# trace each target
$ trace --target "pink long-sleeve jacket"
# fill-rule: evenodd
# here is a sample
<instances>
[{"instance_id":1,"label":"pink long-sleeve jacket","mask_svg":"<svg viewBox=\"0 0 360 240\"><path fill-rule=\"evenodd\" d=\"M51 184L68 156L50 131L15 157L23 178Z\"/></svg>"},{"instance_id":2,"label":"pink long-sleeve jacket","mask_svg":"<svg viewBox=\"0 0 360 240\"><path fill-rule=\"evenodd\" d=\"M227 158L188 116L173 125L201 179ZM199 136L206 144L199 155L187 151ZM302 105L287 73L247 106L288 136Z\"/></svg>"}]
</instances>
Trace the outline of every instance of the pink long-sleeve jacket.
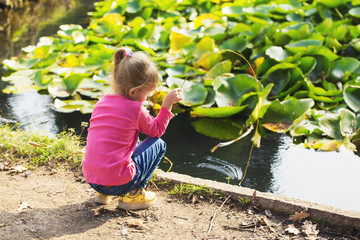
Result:
<instances>
[{"instance_id":1,"label":"pink long-sleeve jacket","mask_svg":"<svg viewBox=\"0 0 360 240\"><path fill-rule=\"evenodd\" d=\"M160 137L164 133L173 114L165 108L162 108L156 118L152 117L141 102L131 100L121 95L105 95L95 106L90 121L90 125L88 132L85 155L82 161L82 168L85 179L89 183L112 186L125 184L132 180L136 172L135 164L131 158L133 152L137 143L139 132L143 133L151 137Z\"/></svg>"}]
</instances>

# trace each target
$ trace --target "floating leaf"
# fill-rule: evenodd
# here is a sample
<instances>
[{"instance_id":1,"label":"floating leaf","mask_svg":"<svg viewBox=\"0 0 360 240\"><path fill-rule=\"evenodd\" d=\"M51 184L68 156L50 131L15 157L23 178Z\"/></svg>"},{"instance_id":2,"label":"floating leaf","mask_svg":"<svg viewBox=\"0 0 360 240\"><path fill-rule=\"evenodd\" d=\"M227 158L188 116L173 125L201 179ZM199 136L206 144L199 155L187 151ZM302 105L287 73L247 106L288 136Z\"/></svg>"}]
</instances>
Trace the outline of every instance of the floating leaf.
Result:
<instances>
[{"instance_id":1,"label":"floating leaf","mask_svg":"<svg viewBox=\"0 0 360 240\"><path fill-rule=\"evenodd\" d=\"M84 114L86 114L91 113L95 105L95 102L93 101L81 100L63 100L55 99L54 103L54 107L58 110L57 111L65 113L69 113L77 111L79 111Z\"/></svg>"},{"instance_id":2,"label":"floating leaf","mask_svg":"<svg viewBox=\"0 0 360 240\"><path fill-rule=\"evenodd\" d=\"M331 76L333 81L339 81L337 80L344 81L347 73L351 73L355 71L356 69L360 67L360 63L357 59L349 57L344 57L334 63L334 66L332 70L331 71Z\"/></svg>"},{"instance_id":3,"label":"floating leaf","mask_svg":"<svg viewBox=\"0 0 360 240\"><path fill-rule=\"evenodd\" d=\"M184 84L183 91L183 99L180 103L186 106L193 106L200 105L205 102L206 97L208 92L204 86L200 84L195 83L188 81L187 80ZM168 86L172 88L176 88L181 86L183 84L184 80L179 78L172 77L168 77L166 81Z\"/></svg>"},{"instance_id":4,"label":"floating leaf","mask_svg":"<svg viewBox=\"0 0 360 240\"><path fill-rule=\"evenodd\" d=\"M205 77L208 78L217 78L215 77L220 76L225 73L230 73L232 65L231 61L227 60L226 61L220 62L216 64L216 65L212 67L206 75Z\"/></svg>"},{"instance_id":5,"label":"floating leaf","mask_svg":"<svg viewBox=\"0 0 360 240\"><path fill-rule=\"evenodd\" d=\"M240 74L236 76L228 78L216 77L214 83L213 81L213 86L216 93L216 97L215 98L216 102L219 107L232 106L236 106L240 98L244 95L250 92L254 92L261 91L262 87L260 83L252 77L248 75L244 74Z\"/></svg>"},{"instance_id":6,"label":"floating leaf","mask_svg":"<svg viewBox=\"0 0 360 240\"><path fill-rule=\"evenodd\" d=\"M170 36L170 49L173 51L177 51L182 50L183 46L191 42L192 38L186 34L180 31L171 31Z\"/></svg>"},{"instance_id":7,"label":"floating leaf","mask_svg":"<svg viewBox=\"0 0 360 240\"><path fill-rule=\"evenodd\" d=\"M263 126L270 130L274 130L278 132L286 132L294 121L299 118L308 110L314 105L314 101L311 99L301 99L299 100L295 98L290 98L281 102L278 100L274 100L268 107L266 112L262 118Z\"/></svg>"},{"instance_id":8,"label":"floating leaf","mask_svg":"<svg viewBox=\"0 0 360 240\"><path fill-rule=\"evenodd\" d=\"M347 82L344 86L344 100L347 105L355 112L360 112L360 82L358 81L349 81L351 82Z\"/></svg>"},{"instance_id":9,"label":"floating leaf","mask_svg":"<svg viewBox=\"0 0 360 240\"><path fill-rule=\"evenodd\" d=\"M202 118L200 119L192 122L191 124L197 132L210 137L216 138L222 140L231 140L236 138L239 137L240 128L235 124L235 122L229 119L207 118Z\"/></svg>"},{"instance_id":10,"label":"floating leaf","mask_svg":"<svg viewBox=\"0 0 360 240\"><path fill-rule=\"evenodd\" d=\"M247 106L239 106L241 107L235 106L225 106L227 107L208 108L196 107L191 111L191 115L195 117L203 117L220 118L224 118L232 116L242 111Z\"/></svg>"},{"instance_id":11,"label":"floating leaf","mask_svg":"<svg viewBox=\"0 0 360 240\"><path fill-rule=\"evenodd\" d=\"M340 129L340 119L339 115L335 114L327 114L318 119L320 128L325 134L334 139L342 139L342 137Z\"/></svg>"},{"instance_id":12,"label":"floating leaf","mask_svg":"<svg viewBox=\"0 0 360 240\"><path fill-rule=\"evenodd\" d=\"M281 47L277 46L272 46L266 50L266 54L271 58L279 62L285 60L288 56L288 55L285 50Z\"/></svg>"}]
</instances>

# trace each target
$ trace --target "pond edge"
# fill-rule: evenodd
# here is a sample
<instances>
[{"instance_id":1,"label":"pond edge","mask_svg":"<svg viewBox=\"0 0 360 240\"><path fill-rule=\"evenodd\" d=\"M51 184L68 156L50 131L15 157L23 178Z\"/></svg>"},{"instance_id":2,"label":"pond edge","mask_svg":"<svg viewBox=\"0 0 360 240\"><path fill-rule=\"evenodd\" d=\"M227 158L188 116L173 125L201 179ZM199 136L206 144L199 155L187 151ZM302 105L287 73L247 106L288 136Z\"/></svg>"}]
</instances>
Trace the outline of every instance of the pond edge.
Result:
<instances>
[{"instance_id":1,"label":"pond edge","mask_svg":"<svg viewBox=\"0 0 360 240\"><path fill-rule=\"evenodd\" d=\"M302 211L310 214L310 218L318 222L322 222L327 225L340 227L350 229L360 230L360 212L340 209L335 207L303 200L288 197L274 194L256 191L255 201L257 206L261 208L283 213L291 214ZM215 192L219 192L225 195L231 195L231 198L236 199L239 197L244 198L252 198L255 190L249 188L203 179L192 177L187 175L174 172L161 172L156 173L156 178L162 179L166 179L167 181L182 184L190 184L212 188Z\"/></svg>"}]
</instances>

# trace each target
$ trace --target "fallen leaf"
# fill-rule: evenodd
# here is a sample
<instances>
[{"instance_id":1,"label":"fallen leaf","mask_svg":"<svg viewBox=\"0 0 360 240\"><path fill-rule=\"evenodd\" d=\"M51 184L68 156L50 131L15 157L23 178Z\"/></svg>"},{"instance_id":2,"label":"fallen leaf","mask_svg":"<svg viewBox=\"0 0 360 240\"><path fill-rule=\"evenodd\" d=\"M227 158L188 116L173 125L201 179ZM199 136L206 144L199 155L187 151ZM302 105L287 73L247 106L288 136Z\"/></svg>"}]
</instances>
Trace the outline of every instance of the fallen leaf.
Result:
<instances>
[{"instance_id":1,"label":"fallen leaf","mask_svg":"<svg viewBox=\"0 0 360 240\"><path fill-rule=\"evenodd\" d=\"M307 220L305 220L302 226L302 232L305 233L307 239L309 239L313 240L317 239L317 235L319 232L320 231L316 229L317 227L317 225L312 223L311 221Z\"/></svg>"},{"instance_id":2,"label":"fallen leaf","mask_svg":"<svg viewBox=\"0 0 360 240\"><path fill-rule=\"evenodd\" d=\"M286 227L288 228L285 228L285 231L292 234L297 235L300 233L300 230L296 228L293 224L291 224Z\"/></svg>"},{"instance_id":3,"label":"fallen leaf","mask_svg":"<svg viewBox=\"0 0 360 240\"><path fill-rule=\"evenodd\" d=\"M128 227L137 228L135 229L142 230L147 229L147 227L143 224L142 220L138 219L130 219L126 222Z\"/></svg>"},{"instance_id":4,"label":"fallen leaf","mask_svg":"<svg viewBox=\"0 0 360 240\"><path fill-rule=\"evenodd\" d=\"M10 169L11 174L12 173L20 173L28 169L20 165L17 166L13 167Z\"/></svg>"},{"instance_id":5,"label":"fallen leaf","mask_svg":"<svg viewBox=\"0 0 360 240\"><path fill-rule=\"evenodd\" d=\"M301 211L300 213L296 212L292 215L290 216L289 220L293 221L294 222L299 221L299 222L304 219L310 216L310 214L305 212L303 212Z\"/></svg>"},{"instance_id":6,"label":"fallen leaf","mask_svg":"<svg viewBox=\"0 0 360 240\"><path fill-rule=\"evenodd\" d=\"M21 202L21 203L18 209L17 210L17 211L21 211L28 208L34 208L27 203L28 202Z\"/></svg>"}]
</instances>

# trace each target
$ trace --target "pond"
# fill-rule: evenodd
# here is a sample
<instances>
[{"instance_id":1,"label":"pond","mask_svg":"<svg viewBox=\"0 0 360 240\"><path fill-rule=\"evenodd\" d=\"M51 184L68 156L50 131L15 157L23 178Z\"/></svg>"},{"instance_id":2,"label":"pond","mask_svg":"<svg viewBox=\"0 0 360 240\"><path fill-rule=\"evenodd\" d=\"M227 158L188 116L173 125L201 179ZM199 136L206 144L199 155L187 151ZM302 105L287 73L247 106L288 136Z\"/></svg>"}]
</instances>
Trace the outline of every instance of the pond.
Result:
<instances>
[{"instance_id":1,"label":"pond","mask_svg":"<svg viewBox=\"0 0 360 240\"><path fill-rule=\"evenodd\" d=\"M360 211L360 205L357 201L360 197L360 177L358 173L360 169L360 156L343 149L339 152L317 152L313 150L299 148L292 143L292 139L285 135L267 132L267 136L261 140L261 148L254 148L242 186L253 188L259 191L276 193L282 195L335 206L344 209ZM162 138L166 141L168 146L166 155L173 163L172 171L202 178L238 185L244 174L248 160L251 147L251 135L229 146L217 150L211 154L210 149L220 142L220 140L204 136L196 132L192 126L190 116L186 113L178 115L171 121L167 131ZM53 110L51 97L33 92L21 93L23 94L12 95L0 93L0 117L12 119L20 123L23 129L39 130L54 134L58 133L68 128L74 128L78 134L82 131L80 122L87 122L91 116L77 112L69 114L60 113ZM57 18L52 21L46 18L47 24L42 26L39 21L37 28L33 27L26 32L22 38L31 40L11 46L15 49L9 51L8 46L1 44L0 49L0 55L2 59L17 55L21 47L36 42L39 37L54 34L57 30L59 25L65 23L82 23L87 11L90 11L91 4L82 5L80 0L78 5L68 12L74 13L70 19L66 17ZM160 166L163 170L167 170L170 165L166 162L162 162ZM0 90L5 87L7 83L0 81ZM86 130L81 135L86 137Z\"/></svg>"}]
</instances>

